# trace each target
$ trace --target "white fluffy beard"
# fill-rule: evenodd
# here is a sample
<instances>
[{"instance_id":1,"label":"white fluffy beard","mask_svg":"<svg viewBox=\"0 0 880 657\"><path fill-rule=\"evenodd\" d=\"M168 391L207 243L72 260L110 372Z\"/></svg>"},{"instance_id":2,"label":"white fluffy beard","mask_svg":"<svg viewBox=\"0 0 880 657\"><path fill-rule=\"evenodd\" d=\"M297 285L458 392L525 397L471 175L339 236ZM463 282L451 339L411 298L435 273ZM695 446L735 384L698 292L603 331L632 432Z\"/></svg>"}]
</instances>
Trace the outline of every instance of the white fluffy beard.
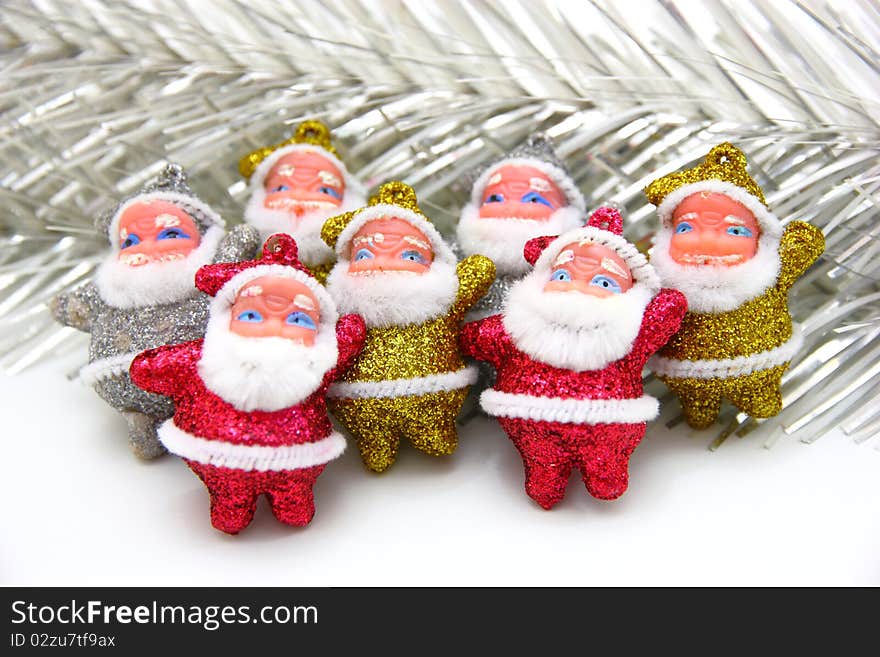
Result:
<instances>
[{"instance_id":1,"label":"white fluffy beard","mask_svg":"<svg viewBox=\"0 0 880 657\"><path fill-rule=\"evenodd\" d=\"M765 234L760 238L755 256L743 263L731 266L721 265L683 265L674 261L668 252L673 230L664 227L657 233L650 257L650 261L664 286L680 290L687 298L689 311L700 313L716 313L730 311L759 296L775 284L779 274L781 263L778 252L779 240Z\"/></svg>"},{"instance_id":2,"label":"white fluffy beard","mask_svg":"<svg viewBox=\"0 0 880 657\"><path fill-rule=\"evenodd\" d=\"M543 288L548 278L547 274L535 272L512 285L503 314L503 324L516 346L534 359L558 368L581 372L601 369L629 354L640 330L645 309L654 295L650 289L639 283L625 293L601 298L577 292L544 292Z\"/></svg>"},{"instance_id":3,"label":"white fluffy beard","mask_svg":"<svg viewBox=\"0 0 880 657\"><path fill-rule=\"evenodd\" d=\"M360 208L366 203L364 197L348 187L345 193L343 203L338 207L319 208L309 212L298 218L285 211L269 209L264 206L266 195L265 189L260 185L255 188L246 206L244 214L245 221L259 231L263 240L276 233L284 233L293 237L297 243L299 258L305 263L314 265L333 261L334 251L322 241L320 233L323 225L328 218Z\"/></svg>"},{"instance_id":4,"label":"white fluffy beard","mask_svg":"<svg viewBox=\"0 0 880 657\"><path fill-rule=\"evenodd\" d=\"M522 254L527 241L536 237L560 234L583 225L583 212L572 206L560 207L545 221L525 220L515 218L495 219L485 219L479 217L479 207L473 203L469 203L462 210L457 229L457 241L466 255L482 254L493 260L500 275L519 275L527 273L531 267Z\"/></svg>"},{"instance_id":5,"label":"white fluffy beard","mask_svg":"<svg viewBox=\"0 0 880 657\"><path fill-rule=\"evenodd\" d=\"M229 328L230 312L226 311L211 316L205 336L198 371L206 387L237 409L245 412L256 411L277 411L300 403L319 388L326 373L336 365L338 356L335 328L321 324L314 345L310 347L283 337L245 337L232 332Z\"/></svg>"},{"instance_id":6,"label":"white fluffy beard","mask_svg":"<svg viewBox=\"0 0 880 657\"><path fill-rule=\"evenodd\" d=\"M98 268L94 279L100 298L111 307L123 309L167 304L177 302L194 295L197 290L195 286L195 274L199 268L212 262L224 232L219 226L212 226L204 234L198 247L183 259L135 266L128 265L119 260L120 250L116 247Z\"/></svg>"},{"instance_id":7,"label":"white fluffy beard","mask_svg":"<svg viewBox=\"0 0 880 657\"><path fill-rule=\"evenodd\" d=\"M427 272L420 274L409 272L385 272L368 275L348 275L349 260L339 260L328 276L326 287L341 314L354 313L361 315L369 328L420 324L448 313L458 291L458 281L455 266L442 260L434 260Z\"/></svg>"}]
</instances>

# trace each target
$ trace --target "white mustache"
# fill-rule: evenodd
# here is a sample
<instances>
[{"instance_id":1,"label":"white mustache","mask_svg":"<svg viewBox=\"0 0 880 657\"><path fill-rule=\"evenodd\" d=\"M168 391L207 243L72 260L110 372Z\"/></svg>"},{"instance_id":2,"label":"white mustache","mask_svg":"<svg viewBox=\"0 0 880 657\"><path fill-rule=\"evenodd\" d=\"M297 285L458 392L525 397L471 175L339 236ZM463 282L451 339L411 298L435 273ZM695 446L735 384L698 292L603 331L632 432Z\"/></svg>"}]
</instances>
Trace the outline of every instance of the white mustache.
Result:
<instances>
[{"instance_id":1,"label":"white mustache","mask_svg":"<svg viewBox=\"0 0 880 657\"><path fill-rule=\"evenodd\" d=\"M728 264L737 263L743 260L743 256L739 254L733 254L722 256L718 256L699 254L683 254L680 259L689 264L708 265L717 264Z\"/></svg>"},{"instance_id":2,"label":"white mustache","mask_svg":"<svg viewBox=\"0 0 880 657\"><path fill-rule=\"evenodd\" d=\"M131 254L121 253L118 259L121 263L134 267L152 264L181 260L185 258L184 254L171 252L160 256L153 256L142 253L133 253Z\"/></svg>"},{"instance_id":3,"label":"white mustache","mask_svg":"<svg viewBox=\"0 0 880 657\"><path fill-rule=\"evenodd\" d=\"M321 209L325 208L336 207L334 203L326 201L304 201L288 198L281 198L279 199L272 199L266 202L266 207L276 210L316 209Z\"/></svg>"}]
</instances>

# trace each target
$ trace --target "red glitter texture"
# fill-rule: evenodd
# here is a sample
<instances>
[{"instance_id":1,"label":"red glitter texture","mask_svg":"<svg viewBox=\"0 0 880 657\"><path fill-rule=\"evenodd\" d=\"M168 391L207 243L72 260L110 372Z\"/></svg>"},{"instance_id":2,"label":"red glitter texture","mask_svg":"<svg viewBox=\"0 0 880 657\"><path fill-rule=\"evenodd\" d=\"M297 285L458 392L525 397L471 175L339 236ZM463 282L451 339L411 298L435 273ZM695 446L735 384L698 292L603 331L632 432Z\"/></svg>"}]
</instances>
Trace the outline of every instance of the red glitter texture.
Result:
<instances>
[{"instance_id":1,"label":"red glitter texture","mask_svg":"<svg viewBox=\"0 0 880 657\"><path fill-rule=\"evenodd\" d=\"M642 372L646 362L678 329L687 307L685 296L676 290L662 289L646 307L640 331L627 355L599 370L579 372L555 367L536 360L519 349L504 328L500 314L464 326L460 338L462 353L494 365L497 375L494 390L537 397L590 400L637 399L643 395ZM646 423L580 424L509 418L498 418L502 427L520 451L526 469L526 493L547 510L563 498L568 475L574 466L580 469L589 493L599 499L615 499L627 489L629 457L644 435Z\"/></svg>"},{"instance_id":2,"label":"red glitter texture","mask_svg":"<svg viewBox=\"0 0 880 657\"><path fill-rule=\"evenodd\" d=\"M336 327L339 356L336 367L326 374L320 386L307 398L297 405L276 411L241 411L206 388L197 370L203 340L149 350L136 357L130 369L131 380L144 390L172 397L176 407L173 423L181 430L203 439L233 444L278 447L316 442L330 435L332 426L327 415L325 397L327 387L350 366L362 347L367 333L362 317L347 314L339 320ZM223 532L234 533L246 527L253 515L257 496L265 493L269 498L276 517L289 524L300 525L308 523L314 511L311 488L324 466L289 470L251 471L187 462L210 490L212 506L212 524Z\"/></svg>"}]
</instances>

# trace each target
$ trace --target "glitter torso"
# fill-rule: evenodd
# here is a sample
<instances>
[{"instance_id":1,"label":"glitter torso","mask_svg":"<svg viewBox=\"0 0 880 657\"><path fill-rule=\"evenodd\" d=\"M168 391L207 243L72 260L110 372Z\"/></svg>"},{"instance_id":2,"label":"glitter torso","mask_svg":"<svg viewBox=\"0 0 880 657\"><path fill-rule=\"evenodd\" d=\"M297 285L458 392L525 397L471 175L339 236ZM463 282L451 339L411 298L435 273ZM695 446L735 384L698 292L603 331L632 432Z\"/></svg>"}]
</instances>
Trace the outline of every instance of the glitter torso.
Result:
<instances>
[{"instance_id":1,"label":"glitter torso","mask_svg":"<svg viewBox=\"0 0 880 657\"><path fill-rule=\"evenodd\" d=\"M824 239L820 230L804 222L793 222L785 228L779 247L781 264L780 273L774 285L761 295L730 311L715 313L687 313L680 330L648 365L679 396L687 422L694 428L705 428L714 422L719 412L722 397L727 398L742 411L754 417L763 418L775 415L781 410L780 381L798 344L799 334L794 333L787 303L788 292L796 281L824 250Z\"/></svg>"},{"instance_id":2,"label":"glitter torso","mask_svg":"<svg viewBox=\"0 0 880 657\"><path fill-rule=\"evenodd\" d=\"M505 328L500 314L464 326L459 342L465 354L490 363L496 368L497 378L494 387L482 394L481 403L486 412L496 417L522 455L526 471L526 492L545 508L550 508L562 499L571 467L579 467L589 492L600 499L614 499L626 491L628 458L644 434L647 418L656 414L656 400L643 395L642 371L646 361L678 328L686 308L685 296L674 290L661 290L647 306L639 333L625 356L599 370L577 371L559 368L537 360L517 347Z\"/></svg>"},{"instance_id":3,"label":"glitter torso","mask_svg":"<svg viewBox=\"0 0 880 657\"><path fill-rule=\"evenodd\" d=\"M494 276L494 264L484 256L472 256L458 264L459 291L447 314L417 325L369 328L364 350L340 380L340 385L331 387L330 409L357 440L364 462L371 470L382 471L394 462L400 437L404 436L424 452L435 455L452 453L457 445L457 434L454 423L468 390L476 375L472 368L467 368L458 347L459 324L466 313L488 288Z\"/></svg>"}]
</instances>

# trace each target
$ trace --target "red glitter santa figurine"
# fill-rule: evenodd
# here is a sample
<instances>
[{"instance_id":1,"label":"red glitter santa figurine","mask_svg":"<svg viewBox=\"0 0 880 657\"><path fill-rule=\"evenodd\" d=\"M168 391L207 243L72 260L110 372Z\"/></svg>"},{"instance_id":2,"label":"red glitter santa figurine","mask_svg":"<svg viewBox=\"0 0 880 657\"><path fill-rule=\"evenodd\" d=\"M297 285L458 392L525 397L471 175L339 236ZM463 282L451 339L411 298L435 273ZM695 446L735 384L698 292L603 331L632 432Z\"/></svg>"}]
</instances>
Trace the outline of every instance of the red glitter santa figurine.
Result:
<instances>
[{"instance_id":1,"label":"red glitter santa figurine","mask_svg":"<svg viewBox=\"0 0 880 657\"><path fill-rule=\"evenodd\" d=\"M202 266L196 276L196 286L213 297L205 339L146 351L135 358L129 371L133 382L145 390L171 397L177 406L174 416L160 427L158 436L168 451L182 457L208 488L211 500L212 526L231 535L239 532L251 522L259 494L266 494L276 519L292 526L308 525L314 513L313 485L327 463L342 454L346 440L332 428L325 408L325 393L331 382L347 368L361 350L366 334L364 322L358 314L339 317L332 299L298 260L295 241L287 235L275 235L265 242L260 260Z\"/></svg>"},{"instance_id":2,"label":"red glitter santa figurine","mask_svg":"<svg viewBox=\"0 0 880 657\"><path fill-rule=\"evenodd\" d=\"M563 499L571 468L579 468L589 493L599 499L616 499L627 489L629 457L644 435L647 422L658 414L658 400L643 394L642 372L646 362L678 329L687 307L683 293L661 288L658 278L644 256L622 236L622 220L617 210L599 207L586 225L557 237L540 237L528 241L523 252L535 269L512 287L502 312L465 326L460 337L462 352L496 367L497 383L480 396L481 407L496 419L521 453L525 467L525 492L547 510Z\"/></svg>"}]
</instances>

